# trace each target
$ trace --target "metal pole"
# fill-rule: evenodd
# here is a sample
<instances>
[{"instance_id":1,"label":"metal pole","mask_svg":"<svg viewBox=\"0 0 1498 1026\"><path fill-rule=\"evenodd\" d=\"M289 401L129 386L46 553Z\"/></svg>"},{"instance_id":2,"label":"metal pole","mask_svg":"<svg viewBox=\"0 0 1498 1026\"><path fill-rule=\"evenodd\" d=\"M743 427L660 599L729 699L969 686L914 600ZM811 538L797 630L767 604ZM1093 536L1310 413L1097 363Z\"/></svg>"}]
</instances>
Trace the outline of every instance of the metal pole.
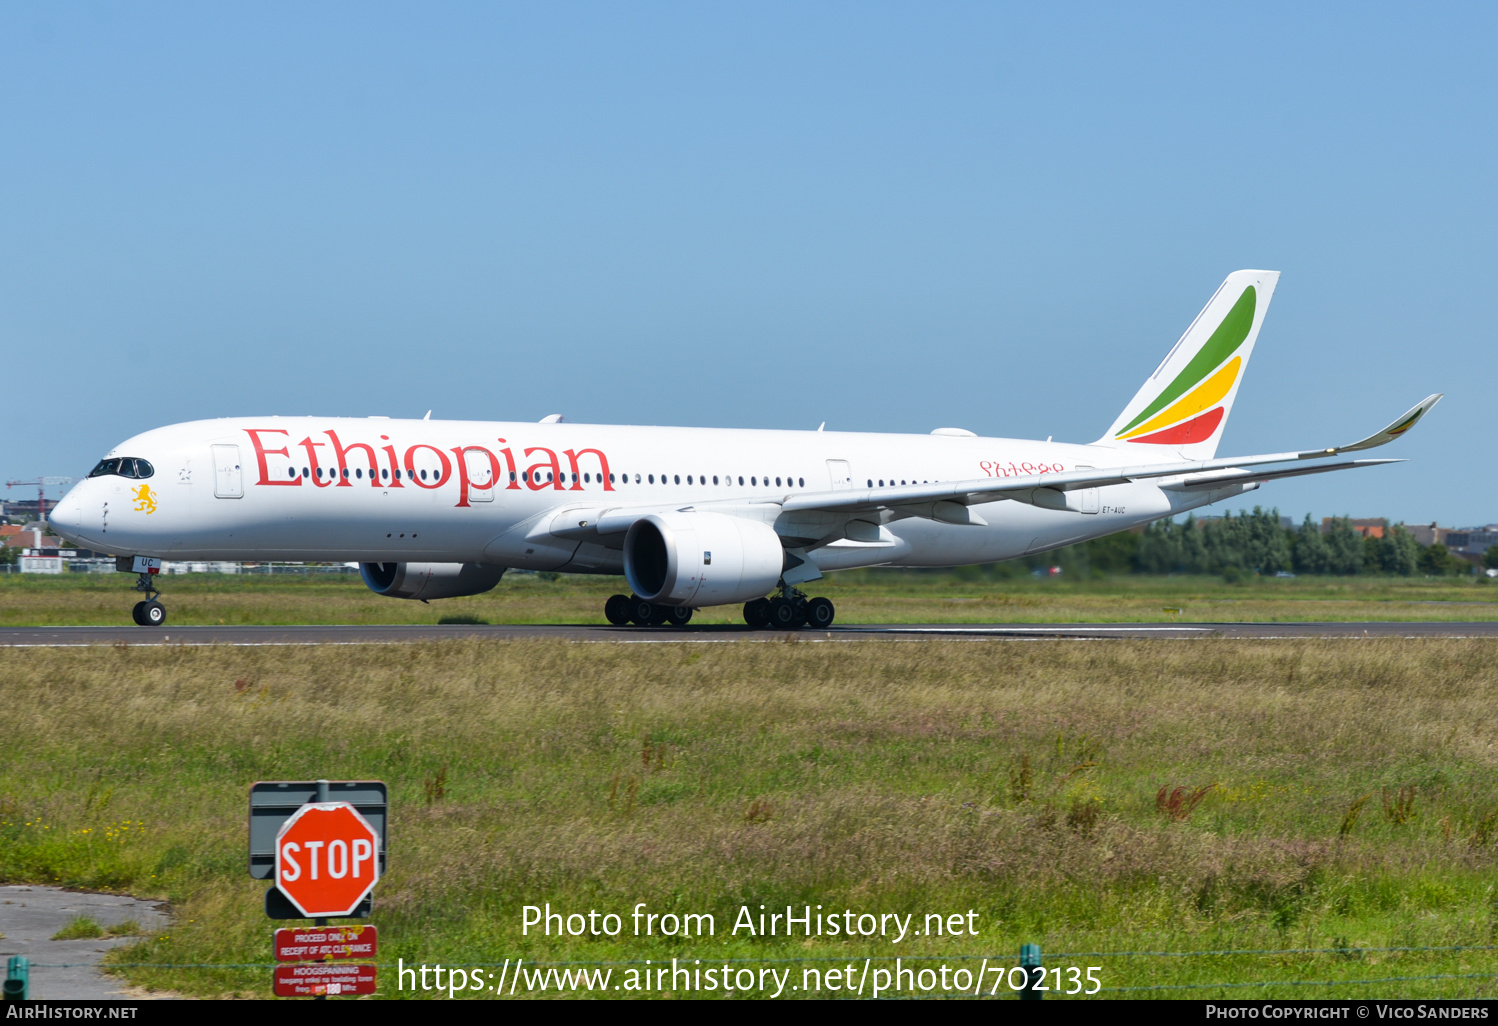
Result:
<instances>
[{"instance_id":1,"label":"metal pole","mask_svg":"<svg viewBox=\"0 0 1498 1026\"><path fill-rule=\"evenodd\" d=\"M1039 944L1025 944L1021 946L1020 963L1025 972L1025 988L1018 993L1021 1000L1043 1000L1044 992L1037 987L1043 980L1043 971L1037 972L1042 967L1042 952Z\"/></svg>"},{"instance_id":2,"label":"metal pole","mask_svg":"<svg viewBox=\"0 0 1498 1026\"><path fill-rule=\"evenodd\" d=\"M320 778L316 783L316 802L325 803L329 801L329 780ZM314 927L325 928L328 924L328 918L317 918L313 920ZM315 1000L325 1000L326 995L316 995ZM322 961L327 962L329 958L325 957Z\"/></svg>"}]
</instances>

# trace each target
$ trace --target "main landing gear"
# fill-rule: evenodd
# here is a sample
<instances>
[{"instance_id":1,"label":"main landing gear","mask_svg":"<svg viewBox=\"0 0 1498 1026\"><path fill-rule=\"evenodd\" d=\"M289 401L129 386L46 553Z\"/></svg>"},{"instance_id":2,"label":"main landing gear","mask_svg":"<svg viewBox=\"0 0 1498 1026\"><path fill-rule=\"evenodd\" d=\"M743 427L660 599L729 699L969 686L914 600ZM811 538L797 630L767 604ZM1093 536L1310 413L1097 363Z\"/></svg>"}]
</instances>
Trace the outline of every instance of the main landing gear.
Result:
<instances>
[{"instance_id":1,"label":"main landing gear","mask_svg":"<svg viewBox=\"0 0 1498 1026\"><path fill-rule=\"evenodd\" d=\"M835 618L834 604L825 597L809 599L798 588L782 586L775 595L746 602L743 609L744 620L752 628L761 629L770 628L787 630L807 626L820 629L831 626Z\"/></svg>"},{"instance_id":2,"label":"main landing gear","mask_svg":"<svg viewBox=\"0 0 1498 1026\"><path fill-rule=\"evenodd\" d=\"M162 626L166 621L166 608L157 600L161 592L154 587L154 576L149 573L140 573L133 590L146 594L146 598L136 603L132 611L132 618L137 625L146 626Z\"/></svg>"},{"instance_id":3,"label":"main landing gear","mask_svg":"<svg viewBox=\"0 0 1498 1026\"><path fill-rule=\"evenodd\" d=\"M773 596L748 601L743 606L744 621L752 628L788 630L806 626L820 629L830 627L836 617L833 603L825 597L809 598L798 589L783 586ZM606 601L604 613L608 621L615 626L636 625L654 627L687 625L695 611L688 607L677 607L655 604L634 595L614 595Z\"/></svg>"},{"instance_id":4,"label":"main landing gear","mask_svg":"<svg viewBox=\"0 0 1498 1026\"><path fill-rule=\"evenodd\" d=\"M605 615L609 622L616 626L625 626L631 623L641 626L659 627L667 625L684 626L691 620L694 611L691 607L659 605L635 596L614 595L607 600L605 606Z\"/></svg>"}]
</instances>

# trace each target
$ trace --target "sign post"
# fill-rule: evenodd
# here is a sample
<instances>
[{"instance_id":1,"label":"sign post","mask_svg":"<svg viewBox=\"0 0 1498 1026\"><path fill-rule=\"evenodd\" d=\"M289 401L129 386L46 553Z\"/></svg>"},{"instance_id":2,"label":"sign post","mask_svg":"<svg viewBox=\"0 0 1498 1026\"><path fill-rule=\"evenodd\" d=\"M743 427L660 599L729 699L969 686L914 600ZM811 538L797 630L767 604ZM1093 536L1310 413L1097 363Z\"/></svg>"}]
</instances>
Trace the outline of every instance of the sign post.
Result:
<instances>
[{"instance_id":1,"label":"sign post","mask_svg":"<svg viewBox=\"0 0 1498 1026\"><path fill-rule=\"evenodd\" d=\"M376 982L375 965L326 964L334 960L375 957L378 934L373 926L328 927L328 918L369 916L371 909L371 893L385 867L386 788L383 782L323 781L312 782L262 782L252 786L250 808L250 872L253 877L276 881L266 894L266 913L273 918L312 918L312 929L280 929L274 934L277 961L323 961L319 964L278 966L272 982L276 996L317 996L374 993Z\"/></svg>"}]
</instances>

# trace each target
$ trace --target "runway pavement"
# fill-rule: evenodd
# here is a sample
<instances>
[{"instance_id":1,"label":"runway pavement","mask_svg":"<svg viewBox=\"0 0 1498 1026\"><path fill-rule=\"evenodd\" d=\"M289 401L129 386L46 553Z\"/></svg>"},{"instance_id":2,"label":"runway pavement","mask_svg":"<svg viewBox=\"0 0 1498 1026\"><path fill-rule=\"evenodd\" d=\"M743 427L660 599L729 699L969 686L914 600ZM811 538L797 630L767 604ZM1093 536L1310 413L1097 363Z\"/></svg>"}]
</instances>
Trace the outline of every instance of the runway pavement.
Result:
<instances>
[{"instance_id":1,"label":"runway pavement","mask_svg":"<svg viewBox=\"0 0 1498 1026\"><path fill-rule=\"evenodd\" d=\"M1374 622L1308 623L996 624L837 625L825 630L770 631L730 625L645 628L602 625L428 625L310 626L20 627L0 628L0 647L66 647L96 645L233 645L393 644L464 639L504 640L555 639L583 642L649 643L709 643L781 641L794 637L808 642L945 639L997 640L1050 639L1094 640L1121 639L1461 638L1498 637L1498 622Z\"/></svg>"}]
</instances>

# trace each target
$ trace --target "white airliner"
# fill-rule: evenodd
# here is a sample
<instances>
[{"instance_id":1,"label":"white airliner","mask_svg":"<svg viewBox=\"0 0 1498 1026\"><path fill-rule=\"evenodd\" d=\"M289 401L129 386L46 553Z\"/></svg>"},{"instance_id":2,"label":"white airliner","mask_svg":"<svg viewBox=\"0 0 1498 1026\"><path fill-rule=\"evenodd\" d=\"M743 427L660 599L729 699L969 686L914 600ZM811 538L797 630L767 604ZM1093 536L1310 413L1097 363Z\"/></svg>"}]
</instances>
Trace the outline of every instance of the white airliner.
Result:
<instances>
[{"instance_id":1,"label":"white airliner","mask_svg":"<svg viewBox=\"0 0 1498 1026\"><path fill-rule=\"evenodd\" d=\"M986 438L952 427L923 435L616 426L564 423L557 415L537 423L260 416L183 423L138 434L114 449L52 511L52 529L79 546L118 554L119 569L138 573L135 621L147 626L166 622L154 583L161 560L359 561L365 583L380 596L422 600L471 595L493 589L507 568L625 576L634 594L610 597L603 612L612 624L685 624L696 608L740 602L752 627L829 626L833 603L800 590L829 571L868 566L941 567L997 561L1084 541L1240 495L1268 480L1394 462L1380 459L1334 460L1339 454L1381 446L1408 431L1442 396L1431 395L1384 430L1348 445L1230 459L1213 458L1278 278L1278 272L1246 270L1232 273L1101 438L1089 444Z\"/></svg>"}]
</instances>

